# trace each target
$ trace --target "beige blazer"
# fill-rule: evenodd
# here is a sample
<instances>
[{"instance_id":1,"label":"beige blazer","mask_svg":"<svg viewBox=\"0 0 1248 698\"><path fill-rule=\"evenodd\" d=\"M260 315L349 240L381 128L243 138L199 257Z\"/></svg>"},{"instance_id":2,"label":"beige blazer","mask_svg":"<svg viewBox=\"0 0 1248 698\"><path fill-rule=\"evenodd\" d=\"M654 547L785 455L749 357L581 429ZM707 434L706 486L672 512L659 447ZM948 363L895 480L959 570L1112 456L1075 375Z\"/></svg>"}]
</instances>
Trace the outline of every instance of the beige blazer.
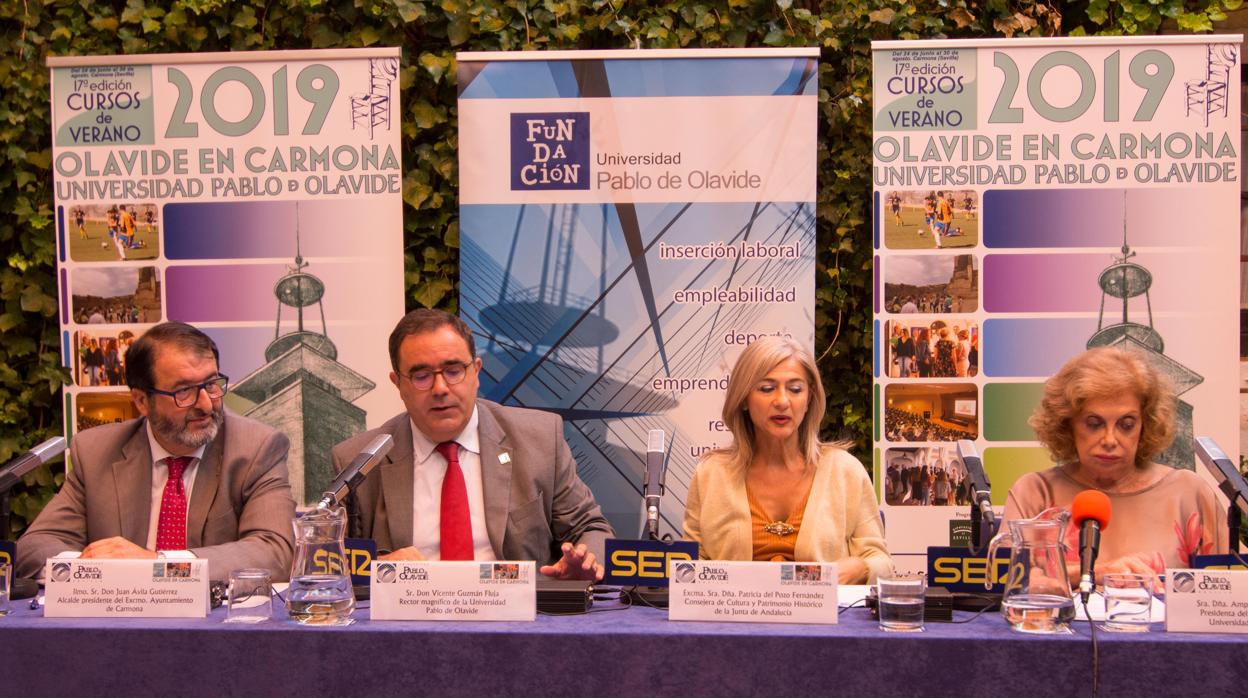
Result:
<instances>
[{"instance_id":1,"label":"beige blazer","mask_svg":"<svg viewBox=\"0 0 1248 698\"><path fill-rule=\"evenodd\" d=\"M826 446L818 463L795 545L795 560L829 562L850 556L860 557L868 566L868 584L892 569L892 561L886 549L878 504L872 485L861 462L843 449ZM753 560L752 525L746 489L745 470L732 468L727 457L720 454L712 454L699 463L689 490L684 521L685 537L699 544L699 554L702 559Z\"/></svg>"},{"instance_id":2,"label":"beige blazer","mask_svg":"<svg viewBox=\"0 0 1248 698\"><path fill-rule=\"evenodd\" d=\"M211 580L225 580L232 570L257 567L270 570L275 580L287 580L292 555L294 506L285 463L289 445L287 437L265 425L227 412L218 436L208 444L198 467L187 514L188 546L196 556L208 560ZM31 578L41 570L47 558L67 550L79 551L92 541L120 536L142 547L147 543L151 508L153 465L144 417L120 423L99 426L78 433L70 443L70 466L63 486L17 542L18 575Z\"/></svg>"},{"instance_id":3,"label":"beige blazer","mask_svg":"<svg viewBox=\"0 0 1248 698\"><path fill-rule=\"evenodd\" d=\"M487 531L495 556L500 559L534 560L543 565L559 558L558 547L562 542L585 543L602 561L606 538L615 535L588 488L577 475L575 462L564 438L562 420L556 415L536 410L507 407L478 398L482 483ZM356 491L361 530L355 534L376 540L379 550L395 550L412 545L414 465L411 419L405 411L379 427L349 439L332 449L335 472L340 472L377 434L388 433L394 438L393 448Z\"/></svg>"}]
</instances>

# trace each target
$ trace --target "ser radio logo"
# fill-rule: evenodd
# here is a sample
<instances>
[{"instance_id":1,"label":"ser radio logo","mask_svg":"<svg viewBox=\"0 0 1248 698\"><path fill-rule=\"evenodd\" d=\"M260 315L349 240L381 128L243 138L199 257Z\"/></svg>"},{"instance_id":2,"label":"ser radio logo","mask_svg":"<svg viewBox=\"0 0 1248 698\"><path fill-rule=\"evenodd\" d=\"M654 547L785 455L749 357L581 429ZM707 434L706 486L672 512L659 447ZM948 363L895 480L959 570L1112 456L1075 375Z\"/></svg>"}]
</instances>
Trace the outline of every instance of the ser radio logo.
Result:
<instances>
[{"instance_id":1,"label":"ser radio logo","mask_svg":"<svg viewBox=\"0 0 1248 698\"><path fill-rule=\"evenodd\" d=\"M510 125L511 160L511 187L512 191L547 190L589 190L590 134L590 114L586 112L550 112L546 113L512 113Z\"/></svg>"}]
</instances>

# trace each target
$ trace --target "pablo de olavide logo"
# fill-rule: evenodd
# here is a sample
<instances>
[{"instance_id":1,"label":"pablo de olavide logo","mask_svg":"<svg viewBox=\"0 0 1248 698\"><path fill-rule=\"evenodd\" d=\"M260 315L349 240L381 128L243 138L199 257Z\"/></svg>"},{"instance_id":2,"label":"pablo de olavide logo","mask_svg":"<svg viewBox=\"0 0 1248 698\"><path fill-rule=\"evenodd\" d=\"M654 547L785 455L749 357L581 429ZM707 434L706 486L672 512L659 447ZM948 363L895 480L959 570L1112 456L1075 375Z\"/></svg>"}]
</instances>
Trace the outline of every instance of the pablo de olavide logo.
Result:
<instances>
[{"instance_id":1,"label":"pablo de olavide logo","mask_svg":"<svg viewBox=\"0 0 1248 698\"><path fill-rule=\"evenodd\" d=\"M377 565L377 577L378 583L394 583L396 580L396 574L395 565L388 563Z\"/></svg>"},{"instance_id":2,"label":"pablo de olavide logo","mask_svg":"<svg viewBox=\"0 0 1248 698\"><path fill-rule=\"evenodd\" d=\"M1192 593L1195 589L1195 578L1192 572L1175 572L1173 586L1175 592L1182 593Z\"/></svg>"},{"instance_id":3,"label":"pablo de olavide logo","mask_svg":"<svg viewBox=\"0 0 1248 698\"><path fill-rule=\"evenodd\" d=\"M590 114L586 112L551 112L547 113L511 113L510 135L511 155L511 190L588 190L590 173Z\"/></svg>"},{"instance_id":4,"label":"pablo de olavide logo","mask_svg":"<svg viewBox=\"0 0 1248 698\"><path fill-rule=\"evenodd\" d=\"M99 566L80 565L75 566L72 577L76 580L82 580L87 579L91 580L102 579L102 570Z\"/></svg>"},{"instance_id":5,"label":"pablo de olavide logo","mask_svg":"<svg viewBox=\"0 0 1248 698\"><path fill-rule=\"evenodd\" d=\"M1196 587L1202 592L1206 591L1227 592L1233 590L1229 577L1210 574L1203 574Z\"/></svg>"},{"instance_id":6,"label":"pablo de olavide logo","mask_svg":"<svg viewBox=\"0 0 1248 698\"><path fill-rule=\"evenodd\" d=\"M702 581L728 581L728 575L726 568L718 567L707 565L701 567L697 578Z\"/></svg>"},{"instance_id":7,"label":"pablo de olavide logo","mask_svg":"<svg viewBox=\"0 0 1248 698\"><path fill-rule=\"evenodd\" d=\"M71 576L71 565L68 563L54 563L52 567L51 578L53 581L60 582L64 582L69 580Z\"/></svg>"},{"instance_id":8,"label":"pablo de olavide logo","mask_svg":"<svg viewBox=\"0 0 1248 698\"><path fill-rule=\"evenodd\" d=\"M400 581L428 581L429 577L427 568L422 566L418 567L404 567L399 576Z\"/></svg>"},{"instance_id":9,"label":"pablo de olavide logo","mask_svg":"<svg viewBox=\"0 0 1248 698\"><path fill-rule=\"evenodd\" d=\"M675 566L674 580L679 583L692 583L696 581L695 564L687 563L677 563Z\"/></svg>"}]
</instances>

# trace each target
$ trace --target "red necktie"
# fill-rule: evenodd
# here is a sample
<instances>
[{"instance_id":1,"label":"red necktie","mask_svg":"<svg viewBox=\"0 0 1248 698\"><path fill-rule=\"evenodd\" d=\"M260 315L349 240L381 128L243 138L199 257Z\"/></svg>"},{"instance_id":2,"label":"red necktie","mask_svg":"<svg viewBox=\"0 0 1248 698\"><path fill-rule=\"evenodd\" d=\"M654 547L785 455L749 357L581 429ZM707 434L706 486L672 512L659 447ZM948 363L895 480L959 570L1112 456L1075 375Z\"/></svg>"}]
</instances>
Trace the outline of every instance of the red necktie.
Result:
<instances>
[{"instance_id":1,"label":"red necktie","mask_svg":"<svg viewBox=\"0 0 1248 698\"><path fill-rule=\"evenodd\" d=\"M442 484L440 514L440 560L474 560L474 549L470 514L465 481L458 457L459 444L453 441L438 444L437 450L447 461L447 469Z\"/></svg>"},{"instance_id":2,"label":"red necktie","mask_svg":"<svg viewBox=\"0 0 1248 698\"><path fill-rule=\"evenodd\" d=\"M156 550L160 551L165 550L186 550L187 512L187 500L182 479L184 471L193 459L189 457L168 457L166 461L168 476L163 492L158 523Z\"/></svg>"}]
</instances>

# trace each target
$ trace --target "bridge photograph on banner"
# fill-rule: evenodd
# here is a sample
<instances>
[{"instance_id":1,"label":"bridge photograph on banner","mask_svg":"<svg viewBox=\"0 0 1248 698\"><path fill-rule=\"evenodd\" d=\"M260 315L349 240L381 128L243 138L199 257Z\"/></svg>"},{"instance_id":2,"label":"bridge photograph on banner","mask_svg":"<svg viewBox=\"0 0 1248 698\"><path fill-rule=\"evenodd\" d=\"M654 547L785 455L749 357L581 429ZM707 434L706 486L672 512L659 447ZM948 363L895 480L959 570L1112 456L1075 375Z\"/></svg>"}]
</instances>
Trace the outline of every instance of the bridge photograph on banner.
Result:
<instances>
[{"instance_id":1,"label":"bridge photograph on banner","mask_svg":"<svg viewBox=\"0 0 1248 698\"><path fill-rule=\"evenodd\" d=\"M813 349L815 261L817 49L463 53L458 55L460 176L461 314L473 329L483 361L482 396L506 404L544 409L561 414L579 472L618 531L626 537L638 529L647 433L663 429L669 463L661 529L678 536L689 482L701 454L732 440L719 416L730 371L742 349L758 335L785 334Z\"/></svg>"},{"instance_id":2,"label":"bridge photograph on banner","mask_svg":"<svg viewBox=\"0 0 1248 698\"><path fill-rule=\"evenodd\" d=\"M354 434L377 425L402 408L388 384L387 335L404 310L398 49L382 49L50 58L62 354L74 382L64 387L66 434L137 416L125 383L125 350L150 327L162 321L186 321L204 330L220 348L219 370L231 380L225 406L284 432L291 440L288 467L295 500L301 507L315 502L332 478L330 447Z\"/></svg>"},{"instance_id":3,"label":"bridge photograph on banner","mask_svg":"<svg viewBox=\"0 0 1248 698\"><path fill-rule=\"evenodd\" d=\"M1169 379L1178 392L1177 438L1157 460L1178 469L1197 470L1192 437L1211 436L1229 453L1239 453L1238 371L1240 218L1240 36L881 42L873 43L874 138L873 147L875 282L874 480L888 524L888 545L900 567L921 569L927 547L969 543L970 487L955 441L972 439L983 457L998 511L1018 477L1053 465L1028 424L1046 379L1074 356L1093 347L1121 347L1138 353Z\"/></svg>"}]
</instances>

